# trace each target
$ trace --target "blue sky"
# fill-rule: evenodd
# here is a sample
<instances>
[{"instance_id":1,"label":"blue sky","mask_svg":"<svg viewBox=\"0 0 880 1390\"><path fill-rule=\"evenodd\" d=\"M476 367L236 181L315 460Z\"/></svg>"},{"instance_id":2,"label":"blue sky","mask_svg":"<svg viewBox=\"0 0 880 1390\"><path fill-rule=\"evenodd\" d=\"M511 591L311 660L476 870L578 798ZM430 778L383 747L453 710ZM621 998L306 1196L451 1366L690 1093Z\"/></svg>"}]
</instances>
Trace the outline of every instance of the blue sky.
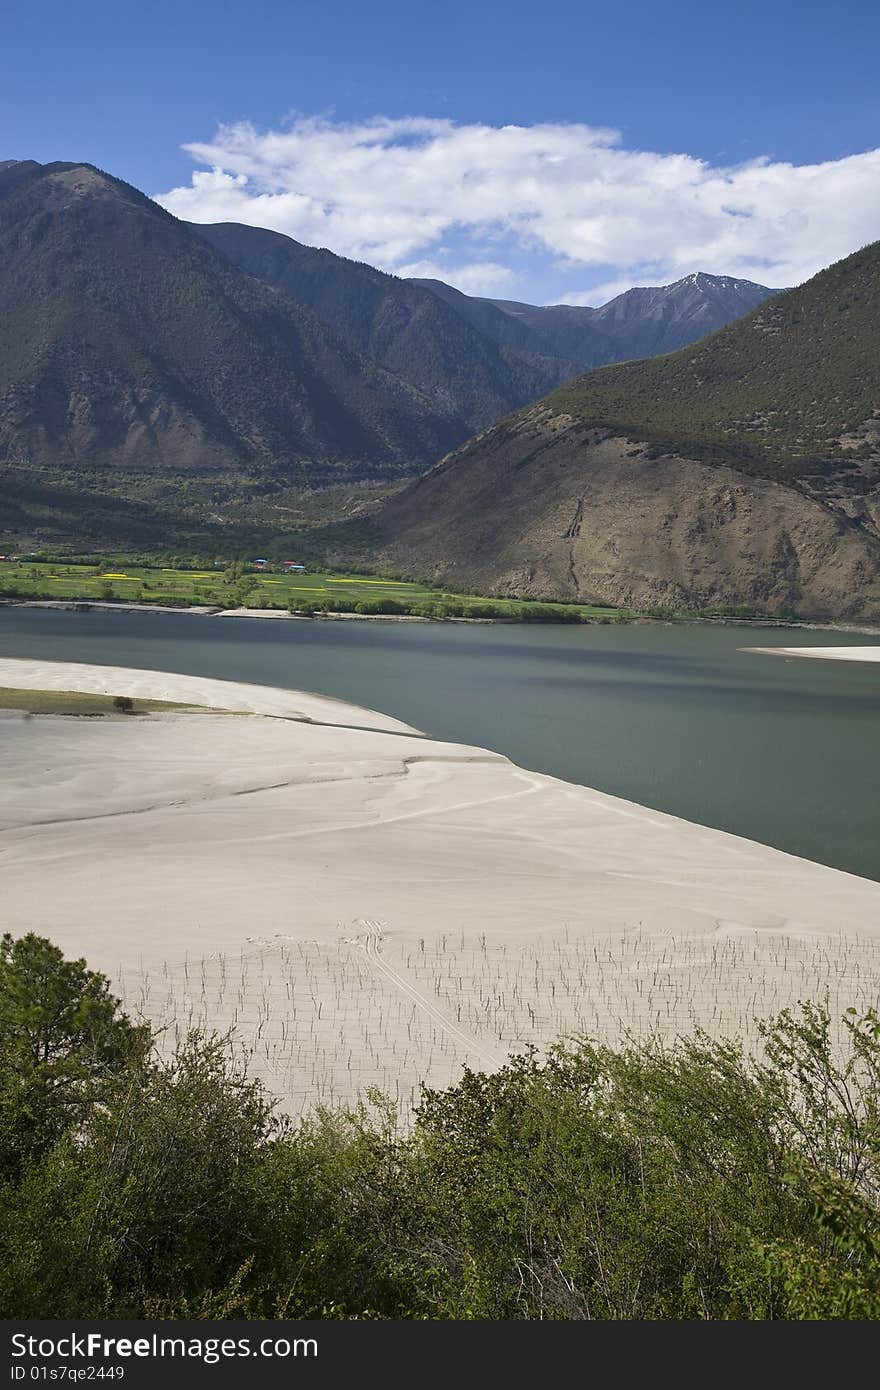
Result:
<instances>
[{"instance_id":1,"label":"blue sky","mask_svg":"<svg viewBox=\"0 0 880 1390\"><path fill-rule=\"evenodd\" d=\"M880 87L876 73L880 9L858 0L819 4L570 3L566 0L376 3L228 3L5 0L0 68L0 158L85 159L127 179L194 221L230 218L261 223L404 273L438 273L467 289L522 298L587 300L633 282L656 282L696 268L789 283L880 234L880 165L859 158L880 147Z\"/></svg>"}]
</instances>

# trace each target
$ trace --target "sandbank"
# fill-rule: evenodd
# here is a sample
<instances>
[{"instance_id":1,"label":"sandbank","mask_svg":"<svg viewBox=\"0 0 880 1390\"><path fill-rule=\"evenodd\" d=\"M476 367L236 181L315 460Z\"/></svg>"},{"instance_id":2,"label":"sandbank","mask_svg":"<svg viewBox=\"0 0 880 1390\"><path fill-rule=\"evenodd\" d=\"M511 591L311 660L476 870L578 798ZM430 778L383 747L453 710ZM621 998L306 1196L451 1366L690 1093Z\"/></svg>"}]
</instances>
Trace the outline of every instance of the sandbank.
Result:
<instances>
[{"instance_id":1,"label":"sandbank","mask_svg":"<svg viewBox=\"0 0 880 1390\"><path fill-rule=\"evenodd\" d=\"M154 699L329 725L339 724L418 736L419 731L390 716L356 706L329 696L209 678L131 668L29 659L0 658L0 685L22 689L68 690Z\"/></svg>"},{"instance_id":2,"label":"sandbank","mask_svg":"<svg viewBox=\"0 0 880 1390\"><path fill-rule=\"evenodd\" d=\"M841 646L827 647L748 647L741 650L753 653L792 657L798 657L848 661L880 662L880 646Z\"/></svg>"},{"instance_id":3,"label":"sandbank","mask_svg":"<svg viewBox=\"0 0 880 1390\"><path fill-rule=\"evenodd\" d=\"M155 672L67 663L0 660L0 685L125 694L248 712L251 718L164 712L135 721L44 717L0 720L0 929L42 933L107 973L129 1009L166 1028L166 1043L193 1025L235 1030L255 1069L290 1110L355 1098L376 1084L406 1107L417 1098L419 1084L449 1085L466 1065L494 1068L513 1050L580 1032L617 1041L626 1032L674 1037L700 1024L716 1034L755 1038L755 1020L805 998L827 999L834 1013L875 1002L880 988L880 884L519 767L491 751L427 739L397 720L317 695Z\"/></svg>"}]
</instances>

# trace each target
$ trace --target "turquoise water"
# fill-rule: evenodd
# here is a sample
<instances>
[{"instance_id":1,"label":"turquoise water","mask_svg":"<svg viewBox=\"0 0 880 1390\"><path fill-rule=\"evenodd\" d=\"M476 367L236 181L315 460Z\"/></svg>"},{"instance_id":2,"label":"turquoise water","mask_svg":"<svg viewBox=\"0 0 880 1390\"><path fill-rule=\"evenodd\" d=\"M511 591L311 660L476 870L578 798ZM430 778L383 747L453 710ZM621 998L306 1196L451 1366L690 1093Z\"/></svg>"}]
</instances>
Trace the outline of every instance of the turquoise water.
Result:
<instances>
[{"instance_id":1,"label":"turquoise water","mask_svg":"<svg viewBox=\"0 0 880 1390\"><path fill-rule=\"evenodd\" d=\"M82 614L8 607L0 610L0 654L142 667L317 691L394 714L434 736L491 748L528 767L612 793L863 875L880 879L880 665L796 660L742 653L743 645L870 645L875 639L817 631L708 626L550 627L223 619L183 615L94 611Z\"/></svg>"}]
</instances>

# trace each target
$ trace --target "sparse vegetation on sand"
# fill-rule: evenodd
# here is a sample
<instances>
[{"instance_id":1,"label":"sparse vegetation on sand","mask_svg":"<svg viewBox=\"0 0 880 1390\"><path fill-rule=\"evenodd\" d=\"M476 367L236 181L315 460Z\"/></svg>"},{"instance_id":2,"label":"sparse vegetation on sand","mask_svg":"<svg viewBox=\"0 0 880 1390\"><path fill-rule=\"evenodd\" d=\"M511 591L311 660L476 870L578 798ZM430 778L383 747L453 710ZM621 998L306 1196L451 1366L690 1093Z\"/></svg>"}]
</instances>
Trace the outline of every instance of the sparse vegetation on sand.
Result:
<instances>
[{"instance_id":1,"label":"sparse vegetation on sand","mask_svg":"<svg viewBox=\"0 0 880 1390\"><path fill-rule=\"evenodd\" d=\"M326 1109L296 1124L281 1117L223 1039L191 1033L170 1054L158 1055L146 1030L125 1017L103 978L31 934L0 948L0 1306L5 1317L249 1317L575 1319L872 1319L880 1315L880 1024L875 1012L846 1012L836 1046L827 1009L807 1003L763 1025L760 1055L698 1031L670 1046L629 1043L613 1049L583 1038L513 1058L492 1076L469 1070L454 1088L423 1092L411 1127L403 1131L380 1096L356 1110Z\"/></svg>"},{"instance_id":2,"label":"sparse vegetation on sand","mask_svg":"<svg viewBox=\"0 0 880 1390\"><path fill-rule=\"evenodd\" d=\"M198 707L175 702L95 694L74 691L34 690L0 687L0 710L13 710L30 714L74 716L131 715L162 711L195 712Z\"/></svg>"},{"instance_id":3,"label":"sparse vegetation on sand","mask_svg":"<svg viewBox=\"0 0 880 1390\"><path fill-rule=\"evenodd\" d=\"M616 1048L628 1037L673 1039L698 1029L759 1044L756 1022L804 998L821 998L831 1014L835 1046L843 1040L837 1022L851 1003L864 1010L880 996L880 940L841 932L814 937L762 930L715 934L661 933L636 930L615 933L541 932L510 939L448 931L416 941L359 935L334 942L288 938L252 942L247 950L167 960L160 969L128 968L115 982L126 1007L158 1028L166 1047L182 1044L189 1032L230 1031L249 1058L249 1066L292 1113L307 1113L320 1105L356 1104L372 1087L382 1091L403 1118L412 1113L424 1085L434 1089L459 1083L465 1069L501 1064L508 1055L532 1047L549 1048L561 1037L588 1036Z\"/></svg>"}]
</instances>

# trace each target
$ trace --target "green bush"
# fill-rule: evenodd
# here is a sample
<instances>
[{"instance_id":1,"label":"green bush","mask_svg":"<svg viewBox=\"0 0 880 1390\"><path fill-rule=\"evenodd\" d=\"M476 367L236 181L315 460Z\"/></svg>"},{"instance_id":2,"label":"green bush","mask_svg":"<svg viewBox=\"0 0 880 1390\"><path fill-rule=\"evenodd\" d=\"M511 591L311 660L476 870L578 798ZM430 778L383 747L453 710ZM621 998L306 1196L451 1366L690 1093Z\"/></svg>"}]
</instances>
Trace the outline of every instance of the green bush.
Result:
<instances>
[{"instance_id":1,"label":"green bush","mask_svg":"<svg viewBox=\"0 0 880 1390\"><path fill-rule=\"evenodd\" d=\"M521 609L519 615L525 622L577 623L581 621L580 614L576 609L560 605L554 606L543 604L524 604Z\"/></svg>"},{"instance_id":2,"label":"green bush","mask_svg":"<svg viewBox=\"0 0 880 1390\"><path fill-rule=\"evenodd\" d=\"M464 616L472 618L495 618L503 615L503 610L499 605L489 602L485 603L475 603L466 605L464 611Z\"/></svg>"},{"instance_id":3,"label":"green bush","mask_svg":"<svg viewBox=\"0 0 880 1390\"><path fill-rule=\"evenodd\" d=\"M390 598L364 598L357 601L353 606L352 611L360 614L371 615L399 615L408 611L407 606L396 599Z\"/></svg>"}]
</instances>

